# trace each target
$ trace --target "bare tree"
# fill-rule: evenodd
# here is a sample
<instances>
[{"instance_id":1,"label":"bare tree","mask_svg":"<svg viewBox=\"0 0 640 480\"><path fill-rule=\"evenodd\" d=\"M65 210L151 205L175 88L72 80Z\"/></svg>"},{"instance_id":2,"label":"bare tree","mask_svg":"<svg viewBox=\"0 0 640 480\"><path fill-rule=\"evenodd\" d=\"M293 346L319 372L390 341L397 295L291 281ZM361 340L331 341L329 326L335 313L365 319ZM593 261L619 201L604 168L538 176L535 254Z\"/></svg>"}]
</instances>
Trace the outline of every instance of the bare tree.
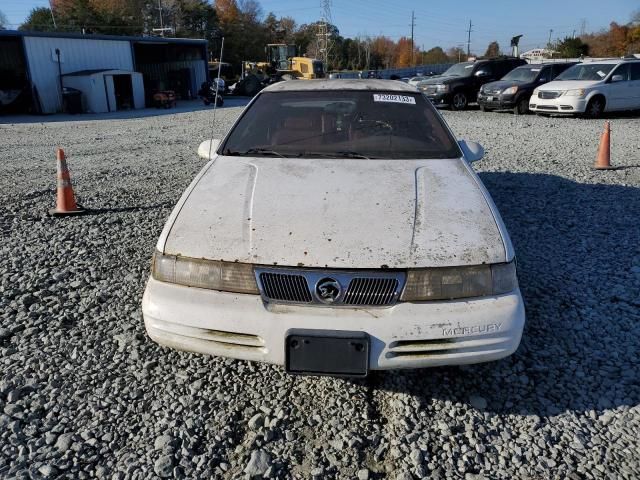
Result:
<instances>
[{"instance_id":1,"label":"bare tree","mask_svg":"<svg viewBox=\"0 0 640 480\"><path fill-rule=\"evenodd\" d=\"M8 25L8 20L5 14L1 11L0 12L0 29L5 29Z\"/></svg>"}]
</instances>

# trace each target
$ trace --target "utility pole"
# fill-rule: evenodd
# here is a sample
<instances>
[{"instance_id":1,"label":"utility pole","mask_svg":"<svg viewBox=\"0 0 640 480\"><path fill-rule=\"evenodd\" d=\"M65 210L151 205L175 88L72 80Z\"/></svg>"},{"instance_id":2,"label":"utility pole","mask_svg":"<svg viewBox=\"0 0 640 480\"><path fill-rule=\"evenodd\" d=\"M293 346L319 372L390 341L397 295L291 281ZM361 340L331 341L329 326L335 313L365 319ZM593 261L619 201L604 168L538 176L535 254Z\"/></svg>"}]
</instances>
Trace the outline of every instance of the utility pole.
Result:
<instances>
[{"instance_id":1,"label":"utility pole","mask_svg":"<svg viewBox=\"0 0 640 480\"><path fill-rule=\"evenodd\" d=\"M467 51L467 55L469 58L470 54L470 48L471 38L472 26L472 22L470 19L469 24L468 32Z\"/></svg>"},{"instance_id":2,"label":"utility pole","mask_svg":"<svg viewBox=\"0 0 640 480\"><path fill-rule=\"evenodd\" d=\"M553 30L554 29L550 29L549 32L549 36L548 45L547 43L549 49L550 47L551 49L551 41Z\"/></svg>"},{"instance_id":3,"label":"utility pole","mask_svg":"<svg viewBox=\"0 0 640 480\"><path fill-rule=\"evenodd\" d=\"M164 28L163 24L162 7L161 0L158 0L158 5L160 24L161 36L164 37Z\"/></svg>"},{"instance_id":4,"label":"utility pole","mask_svg":"<svg viewBox=\"0 0 640 480\"><path fill-rule=\"evenodd\" d=\"M412 11L411 24L411 65L413 68L414 64L414 49L415 51L414 44L414 36L415 18L414 11Z\"/></svg>"}]
</instances>

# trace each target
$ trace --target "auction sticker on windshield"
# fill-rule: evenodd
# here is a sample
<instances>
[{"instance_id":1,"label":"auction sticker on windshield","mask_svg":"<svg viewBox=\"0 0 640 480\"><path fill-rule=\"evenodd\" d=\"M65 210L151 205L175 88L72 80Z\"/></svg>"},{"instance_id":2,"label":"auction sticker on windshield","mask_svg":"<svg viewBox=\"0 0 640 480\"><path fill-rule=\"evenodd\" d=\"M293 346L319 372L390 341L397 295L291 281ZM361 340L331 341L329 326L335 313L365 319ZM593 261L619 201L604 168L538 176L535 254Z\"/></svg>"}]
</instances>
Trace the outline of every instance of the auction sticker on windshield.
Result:
<instances>
[{"instance_id":1,"label":"auction sticker on windshield","mask_svg":"<svg viewBox=\"0 0 640 480\"><path fill-rule=\"evenodd\" d=\"M385 102L392 103L411 104L415 105L416 101L414 97L394 94L373 94L373 98L374 102Z\"/></svg>"}]
</instances>

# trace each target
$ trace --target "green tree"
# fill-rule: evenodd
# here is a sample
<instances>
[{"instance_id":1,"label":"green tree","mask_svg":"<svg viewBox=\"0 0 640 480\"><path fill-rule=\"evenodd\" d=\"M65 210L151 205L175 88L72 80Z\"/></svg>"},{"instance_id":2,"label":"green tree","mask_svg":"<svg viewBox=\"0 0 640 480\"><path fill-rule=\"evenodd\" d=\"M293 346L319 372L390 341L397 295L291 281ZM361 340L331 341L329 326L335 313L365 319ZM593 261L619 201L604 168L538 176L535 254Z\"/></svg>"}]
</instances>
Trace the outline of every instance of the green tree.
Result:
<instances>
[{"instance_id":1,"label":"green tree","mask_svg":"<svg viewBox=\"0 0 640 480\"><path fill-rule=\"evenodd\" d=\"M459 47L453 47L448 50L447 51L447 57L448 55L450 61L454 63L462 62L467 60L467 56L466 51Z\"/></svg>"},{"instance_id":2,"label":"green tree","mask_svg":"<svg viewBox=\"0 0 640 480\"><path fill-rule=\"evenodd\" d=\"M579 37L574 38L570 37L567 37L563 40L558 42L556 48L557 56L561 58L577 58L583 55L586 56L589 52L589 46L583 43Z\"/></svg>"},{"instance_id":3,"label":"green tree","mask_svg":"<svg viewBox=\"0 0 640 480\"><path fill-rule=\"evenodd\" d=\"M29 15L19 27L19 30L36 31L53 31L55 30L50 9L45 7L39 7L31 10Z\"/></svg>"},{"instance_id":4,"label":"green tree","mask_svg":"<svg viewBox=\"0 0 640 480\"><path fill-rule=\"evenodd\" d=\"M449 63L450 59L441 47L437 46L427 51L422 53L421 62L424 64L436 64Z\"/></svg>"},{"instance_id":5,"label":"green tree","mask_svg":"<svg viewBox=\"0 0 640 480\"><path fill-rule=\"evenodd\" d=\"M484 56L489 58L494 57L496 57L500 55L500 47L498 42L496 41L492 41L488 46Z\"/></svg>"}]
</instances>

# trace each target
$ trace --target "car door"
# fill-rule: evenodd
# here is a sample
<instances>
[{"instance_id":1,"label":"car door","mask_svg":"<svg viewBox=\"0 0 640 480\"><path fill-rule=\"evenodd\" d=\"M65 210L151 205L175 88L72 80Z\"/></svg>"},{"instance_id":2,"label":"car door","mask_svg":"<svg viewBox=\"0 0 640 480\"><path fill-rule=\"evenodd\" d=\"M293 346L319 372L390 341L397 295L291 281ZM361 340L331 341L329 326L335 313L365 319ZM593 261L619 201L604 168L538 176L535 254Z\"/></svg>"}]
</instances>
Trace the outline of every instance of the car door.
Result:
<instances>
[{"instance_id":1,"label":"car door","mask_svg":"<svg viewBox=\"0 0 640 480\"><path fill-rule=\"evenodd\" d=\"M630 64L630 87L632 94L634 109L640 109L640 62L635 62Z\"/></svg>"},{"instance_id":2,"label":"car door","mask_svg":"<svg viewBox=\"0 0 640 480\"><path fill-rule=\"evenodd\" d=\"M538 75L537 80L537 84L540 85L547 83L554 77L553 71L551 65L547 65L542 67L540 72Z\"/></svg>"},{"instance_id":3,"label":"car door","mask_svg":"<svg viewBox=\"0 0 640 480\"><path fill-rule=\"evenodd\" d=\"M500 77L496 77L495 69L495 65L487 62L479 65L474 69L472 85L469 94L471 98L475 99L479 90L481 86L487 83L497 80Z\"/></svg>"},{"instance_id":4,"label":"car door","mask_svg":"<svg viewBox=\"0 0 640 480\"><path fill-rule=\"evenodd\" d=\"M630 109L633 108L632 103L632 93L631 82L629 80L629 76L630 64L622 64L613 70L605 85L606 95L606 111ZM614 82L614 77L619 80Z\"/></svg>"}]
</instances>

